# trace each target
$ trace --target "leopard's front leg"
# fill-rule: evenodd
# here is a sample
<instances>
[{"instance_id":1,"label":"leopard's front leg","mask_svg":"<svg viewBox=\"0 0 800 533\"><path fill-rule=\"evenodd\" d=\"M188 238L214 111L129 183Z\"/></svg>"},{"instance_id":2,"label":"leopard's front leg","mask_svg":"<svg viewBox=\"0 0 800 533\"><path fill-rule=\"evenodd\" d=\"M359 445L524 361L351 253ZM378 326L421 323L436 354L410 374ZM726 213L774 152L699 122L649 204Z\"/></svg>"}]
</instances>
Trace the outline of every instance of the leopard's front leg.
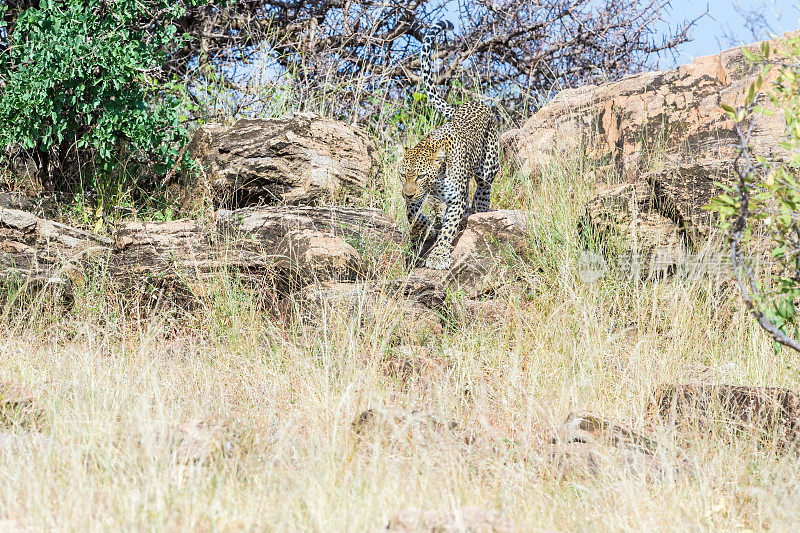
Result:
<instances>
[{"instance_id":1,"label":"leopard's front leg","mask_svg":"<svg viewBox=\"0 0 800 533\"><path fill-rule=\"evenodd\" d=\"M432 226L428 218L423 214L422 209L427 195L424 195L416 200L407 200L406 205L406 213L410 228L410 235L413 240L419 237L423 239Z\"/></svg>"},{"instance_id":2,"label":"leopard's front leg","mask_svg":"<svg viewBox=\"0 0 800 533\"><path fill-rule=\"evenodd\" d=\"M432 269L445 270L451 266L451 254L453 246L453 240L465 210L464 196L465 180L451 179L459 177L450 175L448 180L450 187L446 188L443 200L447 204L440 232L425 262L425 266Z\"/></svg>"}]
</instances>

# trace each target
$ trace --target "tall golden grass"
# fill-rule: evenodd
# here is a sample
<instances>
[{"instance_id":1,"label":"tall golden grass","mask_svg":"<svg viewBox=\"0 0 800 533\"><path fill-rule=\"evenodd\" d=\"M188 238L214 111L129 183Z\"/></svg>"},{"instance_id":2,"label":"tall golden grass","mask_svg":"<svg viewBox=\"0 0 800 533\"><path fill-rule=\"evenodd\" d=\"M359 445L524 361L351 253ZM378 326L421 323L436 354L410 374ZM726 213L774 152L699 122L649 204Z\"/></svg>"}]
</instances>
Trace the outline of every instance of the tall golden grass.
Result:
<instances>
[{"instance_id":1,"label":"tall golden grass","mask_svg":"<svg viewBox=\"0 0 800 533\"><path fill-rule=\"evenodd\" d=\"M532 211L538 255L517 267L522 284L501 297L510 310L507 324L453 323L419 351L436 360L441 371L408 375L388 372L386 364L406 341L396 330L397 303L387 301L376 315L334 311L322 322L275 319L252 294L220 275L194 313L126 308L112 288L98 278L77 286L75 307L68 312L46 301L23 309L7 307L0 323L0 379L34 390L45 418L36 428L14 423L0 432L0 527L71 530L286 530L357 531L381 529L396 512L411 507L448 511L470 506L496 510L525 530L792 530L800 521L800 465L797 454L761 445L747 435L721 432L678 434L653 422L646 409L658 384L685 379L702 366L720 382L800 388L797 356L784 351L777 354L723 279L674 277L645 282L608 274L591 284L580 280L577 263L583 246L576 231L595 178L577 154L553 161L535 181L506 169L495 186L495 206ZM668 450L681 450L688 459L688 472L651 478L626 471L603 471L597 477L559 478L548 458L548 444L556 428L572 409L588 409L652 435ZM367 409L415 412L458 423L458 430L355 434L352 423ZM365 193L364 204L379 205L404 224L394 146L383 143L385 169L374 191ZM479 436L479 443L465 444L464 434Z\"/></svg>"}]
</instances>

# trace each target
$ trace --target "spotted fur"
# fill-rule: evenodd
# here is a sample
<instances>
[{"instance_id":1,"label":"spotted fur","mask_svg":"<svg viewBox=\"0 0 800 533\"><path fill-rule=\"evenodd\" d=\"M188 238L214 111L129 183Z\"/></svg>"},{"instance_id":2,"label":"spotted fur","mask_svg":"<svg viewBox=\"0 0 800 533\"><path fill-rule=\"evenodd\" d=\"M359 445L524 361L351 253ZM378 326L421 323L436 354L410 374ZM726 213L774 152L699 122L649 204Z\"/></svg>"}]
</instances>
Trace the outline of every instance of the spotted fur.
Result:
<instances>
[{"instance_id":1,"label":"spotted fur","mask_svg":"<svg viewBox=\"0 0 800 533\"><path fill-rule=\"evenodd\" d=\"M423 41L421 61L423 69L423 80L428 101L450 121L427 135L414 147L405 151L401 170L407 214L413 235L424 235L430 228L430 221L421 213L426 197L431 196L446 204L442 227L425 262L427 268L444 269L450 268L452 245L460 220L466 213L491 211L491 187L498 170L498 139L497 122L494 111L483 103L470 102L454 108L437 95L432 83L431 69L433 39L440 31L454 28L449 21L441 21L427 31ZM476 186L471 208L469 204L469 182L474 176Z\"/></svg>"}]
</instances>

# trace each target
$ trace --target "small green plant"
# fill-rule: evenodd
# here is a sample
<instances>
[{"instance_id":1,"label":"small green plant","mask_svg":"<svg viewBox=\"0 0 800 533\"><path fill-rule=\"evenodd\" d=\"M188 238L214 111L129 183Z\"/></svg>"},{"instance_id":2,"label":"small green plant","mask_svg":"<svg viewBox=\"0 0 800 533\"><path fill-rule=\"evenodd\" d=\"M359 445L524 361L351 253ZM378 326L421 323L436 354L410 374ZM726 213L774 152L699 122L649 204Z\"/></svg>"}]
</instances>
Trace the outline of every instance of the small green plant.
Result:
<instances>
[{"instance_id":1,"label":"small green plant","mask_svg":"<svg viewBox=\"0 0 800 533\"><path fill-rule=\"evenodd\" d=\"M762 69L757 81L750 85L742 105L736 108L722 105L734 123L739 136L738 154L735 160L736 181L732 186L724 186L725 192L710 203L709 208L719 214L721 227L727 231L731 257L740 289L746 305L763 329L769 333L775 342L800 351L797 304L800 290L800 39L796 37L782 41L780 50L770 50L769 43L764 43L758 52L743 49L746 59ZM784 157L767 158L753 154L749 142L755 115L774 113L774 109L781 113L786 125L785 136L780 145L788 155ZM773 261L770 280L744 254L752 246L766 246ZM771 72L777 74L774 82L766 84L763 79Z\"/></svg>"},{"instance_id":2,"label":"small green plant","mask_svg":"<svg viewBox=\"0 0 800 533\"><path fill-rule=\"evenodd\" d=\"M147 176L162 174L174 166L187 133L181 122L184 89L180 82L164 78L162 66L168 59L164 50L174 47L185 39L173 24L154 23L156 13L162 21L176 18L187 9L183 2L121 0L106 2L99 0L50 1L14 12L6 3L0 5L0 30L7 40L0 68L0 146L19 145L37 161L40 172L55 190L92 189L96 195L108 195L110 182L123 176L140 182Z\"/></svg>"}]
</instances>

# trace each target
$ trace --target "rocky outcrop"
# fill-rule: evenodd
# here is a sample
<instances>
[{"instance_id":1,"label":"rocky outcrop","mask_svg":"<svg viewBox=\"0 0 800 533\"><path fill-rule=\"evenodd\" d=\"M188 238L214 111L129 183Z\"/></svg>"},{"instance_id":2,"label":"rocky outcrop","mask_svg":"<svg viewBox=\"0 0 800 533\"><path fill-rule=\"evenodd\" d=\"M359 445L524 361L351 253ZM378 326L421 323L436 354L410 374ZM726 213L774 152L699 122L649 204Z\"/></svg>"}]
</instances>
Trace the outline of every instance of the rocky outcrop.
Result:
<instances>
[{"instance_id":1,"label":"rocky outcrop","mask_svg":"<svg viewBox=\"0 0 800 533\"><path fill-rule=\"evenodd\" d=\"M0 281L37 290L45 289L54 291L66 304L72 301L72 275L88 261L106 254L111 241L85 231L49 220L43 219L25 211L0 207Z\"/></svg>"},{"instance_id":2,"label":"rocky outcrop","mask_svg":"<svg viewBox=\"0 0 800 533\"><path fill-rule=\"evenodd\" d=\"M274 293L287 294L314 282L367 279L397 261L401 243L401 233L390 218L378 210L343 207L302 207L282 206L253 208L232 211L220 210L214 222L209 224L188 220L161 222L128 222L119 226L110 238L104 238L18 210L0 208L0 280L31 288L56 287L65 297L69 295L73 277L84 273L90 264L99 264L126 293L189 300L203 294L207 283L224 271L263 288L266 284Z\"/></svg>"},{"instance_id":3,"label":"rocky outcrop","mask_svg":"<svg viewBox=\"0 0 800 533\"><path fill-rule=\"evenodd\" d=\"M404 277L377 280L402 262L403 236L390 217L376 209L344 207L263 206L233 210L220 209L213 221L126 222L117 227L110 238L103 238L17 210L0 209L0 279L18 279L21 284L69 286L69 273L81 272L89 262L104 266L111 278L129 297L190 302L206 293L208 284L220 273L227 273L277 300L294 293L303 310L318 318L322 309L351 310L356 304L366 319L375 318L387 308L387 304L397 304L398 331L410 341L414 331L440 334L443 319L461 318L503 322L504 307L481 297L491 297L495 289L517 277L519 259L528 253L528 213L513 211L500 211L471 215L453 250L453 267L447 272L418 269ZM462 295L456 302L447 297L451 287Z\"/></svg>"},{"instance_id":4,"label":"rocky outcrop","mask_svg":"<svg viewBox=\"0 0 800 533\"><path fill-rule=\"evenodd\" d=\"M741 48L733 48L716 55L697 58L691 63L672 70L642 73L609 84L564 90L524 123L522 128L505 133L502 140L513 152L525 172L535 173L538 167L559 152L580 151L598 166L608 163L616 165L626 177L636 177L650 164L654 156L671 161L693 162L698 156L708 155L724 161L728 159L737 140L733 123L719 105L726 104L735 107L742 102L747 88L758 77L760 70L746 63ZM775 141L785 132L780 116L757 116L751 140L756 154L764 155L781 150ZM756 51L762 43L747 46Z\"/></svg>"},{"instance_id":5,"label":"rocky outcrop","mask_svg":"<svg viewBox=\"0 0 800 533\"><path fill-rule=\"evenodd\" d=\"M442 333L441 321L457 321L504 324L508 317L505 304L492 298L497 289L517 279L520 268L520 260L529 253L530 213L522 211L500 211L471 215L466 221L465 228L456 239L452 256L452 268L445 272L423 268L414 269L406 276L381 281L373 280L366 283L321 283L310 285L294 297L300 311L317 322L327 311L335 309L372 321L388 324L389 331L397 331L403 340L420 340L420 336ZM449 297L448 292L459 295L455 298Z\"/></svg>"},{"instance_id":6,"label":"rocky outcrop","mask_svg":"<svg viewBox=\"0 0 800 533\"><path fill-rule=\"evenodd\" d=\"M717 55L697 58L692 63L672 70L644 73L602 86L588 86L563 91L524 123L522 128L507 132L503 137L504 143L524 172L535 175L541 165L565 153L588 160L598 175L621 175L630 186L601 191L601 202L610 199L620 204L641 203L642 198L651 198L650 203L637 212L646 221L637 237L657 246L665 244L661 235L680 233L685 241L679 246L669 243L672 252L698 249L711 232L711 215L701 208L720 192L715 183L732 179L732 162L738 140L733 124L720 105L736 106L742 103L746 90L758 77L760 70L747 63L740 48L733 48ZM781 115L757 115L750 140L754 153L760 155L787 155L778 143L785 130ZM601 232L608 227L603 218L597 225L596 204L589 206L589 227ZM636 225L635 215L630 215L617 222L617 233ZM755 51L762 43L756 43L747 47Z\"/></svg>"},{"instance_id":7,"label":"rocky outcrop","mask_svg":"<svg viewBox=\"0 0 800 533\"><path fill-rule=\"evenodd\" d=\"M494 291L498 287L515 278L521 262L529 252L529 242L532 219L532 212L517 210L498 210L490 212L474 214L468 218L466 228L457 239L451 256L452 264L446 279L457 282L468 298L475 298Z\"/></svg>"},{"instance_id":8,"label":"rocky outcrop","mask_svg":"<svg viewBox=\"0 0 800 533\"><path fill-rule=\"evenodd\" d=\"M180 175L171 185L171 189L184 205L191 205L205 194L210 194L214 204L229 207L242 207L261 204L274 205L290 204L308 205L347 200L366 185L372 174L376 149L373 143L363 131L342 122L307 113L295 113L285 117L270 119L241 119L231 126L216 124L204 125L197 130L189 146L189 152L201 168L199 180Z\"/></svg>"},{"instance_id":9,"label":"rocky outcrop","mask_svg":"<svg viewBox=\"0 0 800 533\"><path fill-rule=\"evenodd\" d=\"M193 295L215 274L225 271L281 294L287 294L316 281L320 282L365 279L379 266L366 260L358 249L380 250L376 257L396 252L400 241L400 233L389 217L377 210L340 207L303 207L281 206L218 211L214 227L206 227L197 222L185 220L169 222L124 224L115 232L110 271L126 287L140 287L145 280L170 293Z\"/></svg>"}]
</instances>

